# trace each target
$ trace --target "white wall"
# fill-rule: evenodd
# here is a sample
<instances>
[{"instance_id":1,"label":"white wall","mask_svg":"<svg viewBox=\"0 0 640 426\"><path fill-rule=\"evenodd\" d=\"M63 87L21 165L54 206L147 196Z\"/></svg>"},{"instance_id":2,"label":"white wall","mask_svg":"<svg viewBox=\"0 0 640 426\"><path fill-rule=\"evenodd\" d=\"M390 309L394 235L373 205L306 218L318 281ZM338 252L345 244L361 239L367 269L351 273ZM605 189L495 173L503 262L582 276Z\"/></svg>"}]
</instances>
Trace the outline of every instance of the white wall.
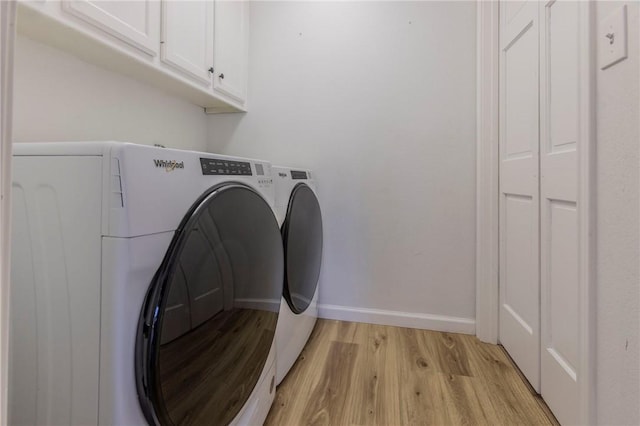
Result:
<instances>
[{"instance_id":1,"label":"white wall","mask_svg":"<svg viewBox=\"0 0 640 426\"><path fill-rule=\"evenodd\" d=\"M640 423L640 178L640 91L639 2L628 2L629 58L605 71L597 70L597 255L597 395L598 401L597 408L598 424L616 425ZM596 15L598 23L624 2L598 2Z\"/></svg>"},{"instance_id":2,"label":"white wall","mask_svg":"<svg viewBox=\"0 0 640 426\"><path fill-rule=\"evenodd\" d=\"M474 264L475 224L475 80L476 19L474 2L254 2L251 7L251 42L248 114L215 116L209 119L210 149L218 152L267 158L277 163L314 169L318 175L325 230L325 253L322 275L321 304L470 318L475 316ZM418 324L448 328L450 324L417 320ZM473 332L471 320L464 329Z\"/></svg>"},{"instance_id":3,"label":"white wall","mask_svg":"<svg viewBox=\"0 0 640 426\"><path fill-rule=\"evenodd\" d=\"M206 116L203 109L125 76L103 69L82 61L71 55L27 38L20 35L17 40L15 59L14 126L14 137L16 142L35 141L117 140L148 144L158 143L170 147L206 150Z\"/></svg>"}]
</instances>

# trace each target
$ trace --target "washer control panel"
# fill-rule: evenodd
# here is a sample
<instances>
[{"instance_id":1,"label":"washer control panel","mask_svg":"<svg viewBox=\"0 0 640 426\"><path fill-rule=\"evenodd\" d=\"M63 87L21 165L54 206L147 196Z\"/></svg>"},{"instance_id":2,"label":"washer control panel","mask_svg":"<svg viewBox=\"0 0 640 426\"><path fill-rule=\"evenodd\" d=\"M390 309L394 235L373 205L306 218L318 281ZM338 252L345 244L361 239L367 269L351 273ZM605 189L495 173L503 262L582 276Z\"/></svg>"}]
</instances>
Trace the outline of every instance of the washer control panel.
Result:
<instances>
[{"instance_id":1,"label":"washer control panel","mask_svg":"<svg viewBox=\"0 0 640 426\"><path fill-rule=\"evenodd\" d=\"M200 158L200 161L203 175L226 175L247 176L251 176L252 174L251 164L249 162L235 161L223 159L207 158Z\"/></svg>"},{"instance_id":2,"label":"washer control panel","mask_svg":"<svg viewBox=\"0 0 640 426\"><path fill-rule=\"evenodd\" d=\"M291 170L291 178L295 180L299 179L303 179L304 180L308 179L307 174L307 172L303 171L299 171Z\"/></svg>"}]
</instances>

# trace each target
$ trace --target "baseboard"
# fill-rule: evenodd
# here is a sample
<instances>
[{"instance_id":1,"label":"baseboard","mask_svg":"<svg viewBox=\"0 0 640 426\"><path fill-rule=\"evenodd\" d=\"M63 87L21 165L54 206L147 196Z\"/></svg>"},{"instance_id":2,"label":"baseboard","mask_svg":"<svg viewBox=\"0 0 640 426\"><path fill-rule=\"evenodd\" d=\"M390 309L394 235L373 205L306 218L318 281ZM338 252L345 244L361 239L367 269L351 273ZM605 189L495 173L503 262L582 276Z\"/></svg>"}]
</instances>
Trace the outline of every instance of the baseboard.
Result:
<instances>
[{"instance_id":1,"label":"baseboard","mask_svg":"<svg viewBox=\"0 0 640 426\"><path fill-rule=\"evenodd\" d=\"M336 305L318 304L319 314L320 318L377 324L439 331L475 335L475 319L429 314L423 314L374 309L360 308Z\"/></svg>"}]
</instances>

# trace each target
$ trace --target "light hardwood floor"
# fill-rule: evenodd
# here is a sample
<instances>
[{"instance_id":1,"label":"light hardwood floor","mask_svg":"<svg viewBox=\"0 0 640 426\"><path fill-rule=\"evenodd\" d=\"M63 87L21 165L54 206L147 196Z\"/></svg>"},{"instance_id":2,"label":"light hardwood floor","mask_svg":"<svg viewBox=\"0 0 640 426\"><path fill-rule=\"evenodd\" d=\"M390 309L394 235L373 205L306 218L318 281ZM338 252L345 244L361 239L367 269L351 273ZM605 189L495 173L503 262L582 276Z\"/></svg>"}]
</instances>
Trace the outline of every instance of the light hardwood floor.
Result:
<instances>
[{"instance_id":1,"label":"light hardwood floor","mask_svg":"<svg viewBox=\"0 0 640 426\"><path fill-rule=\"evenodd\" d=\"M295 364L277 390L276 399L264 425L324 425L347 426L362 425L548 425L557 423L542 400L532 392L501 347L483 343L473 336L377 325L319 319L310 340Z\"/></svg>"}]
</instances>

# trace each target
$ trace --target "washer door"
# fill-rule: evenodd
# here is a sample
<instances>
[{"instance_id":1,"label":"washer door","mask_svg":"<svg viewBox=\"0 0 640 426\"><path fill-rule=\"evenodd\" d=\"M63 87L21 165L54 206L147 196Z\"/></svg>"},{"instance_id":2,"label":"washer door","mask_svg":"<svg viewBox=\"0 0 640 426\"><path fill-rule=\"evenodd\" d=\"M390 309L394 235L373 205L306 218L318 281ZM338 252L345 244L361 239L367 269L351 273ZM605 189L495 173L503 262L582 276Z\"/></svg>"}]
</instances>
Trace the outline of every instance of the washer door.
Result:
<instances>
[{"instance_id":1,"label":"washer door","mask_svg":"<svg viewBox=\"0 0 640 426\"><path fill-rule=\"evenodd\" d=\"M303 183L299 183L294 187L289 202L286 218L282 228L285 254L285 272L284 297L293 312L299 314L305 311L311 302L315 293L319 277L322 260L323 231L321 213L319 203L314 193L309 186Z\"/></svg>"},{"instance_id":2,"label":"washer door","mask_svg":"<svg viewBox=\"0 0 640 426\"><path fill-rule=\"evenodd\" d=\"M210 188L191 208L178 228L167 253L148 290L139 325L136 347L136 367L138 393L142 409L150 424L205 424L226 425L237 415L247 401L263 370L273 342L280 304L283 278L283 251L280 233L272 209L260 195L248 186L233 183Z\"/></svg>"}]
</instances>

